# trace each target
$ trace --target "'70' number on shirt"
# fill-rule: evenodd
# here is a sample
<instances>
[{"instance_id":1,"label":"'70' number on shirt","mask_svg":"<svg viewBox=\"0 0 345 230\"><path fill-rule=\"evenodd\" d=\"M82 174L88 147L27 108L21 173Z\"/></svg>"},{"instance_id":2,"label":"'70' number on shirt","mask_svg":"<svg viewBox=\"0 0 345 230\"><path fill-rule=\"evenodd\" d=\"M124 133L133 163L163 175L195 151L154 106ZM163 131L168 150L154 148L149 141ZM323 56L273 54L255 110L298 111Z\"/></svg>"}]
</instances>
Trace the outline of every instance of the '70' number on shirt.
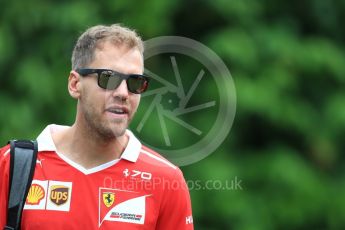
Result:
<instances>
[{"instance_id":1,"label":"'70' number on shirt","mask_svg":"<svg viewBox=\"0 0 345 230\"><path fill-rule=\"evenodd\" d=\"M140 178L146 180L151 180L152 178L152 174L147 172L142 172L137 170L133 170L129 171L130 170L126 169L123 172L124 176L126 177L130 176L134 178Z\"/></svg>"}]
</instances>

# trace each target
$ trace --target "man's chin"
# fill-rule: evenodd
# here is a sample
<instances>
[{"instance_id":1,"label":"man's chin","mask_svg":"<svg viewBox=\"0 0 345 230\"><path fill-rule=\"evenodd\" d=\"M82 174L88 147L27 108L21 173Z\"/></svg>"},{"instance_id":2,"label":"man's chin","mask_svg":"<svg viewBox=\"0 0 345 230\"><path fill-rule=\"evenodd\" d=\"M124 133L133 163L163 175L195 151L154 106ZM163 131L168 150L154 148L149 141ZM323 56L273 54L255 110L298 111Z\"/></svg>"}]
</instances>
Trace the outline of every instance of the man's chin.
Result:
<instances>
[{"instance_id":1,"label":"man's chin","mask_svg":"<svg viewBox=\"0 0 345 230\"><path fill-rule=\"evenodd\" d=\"M124 130L113 130L114 137L116 137L116 138L124 136L126 132L126 129L122 129Z\"/></svg>"},{"instance_id":2,"label":"man's chin","mask_svg":"<svg viewBox=\"0 0 345 230\"><path fill-rule=\"evenodd\" d=\"M117 138L122 136L125 135L128 125L127 121L122 121L120 122L108 122L108 123L103 125L104 134L106 134L105 136L112 138Z\"/></svg>"},{"instance_id":3,"label":"man's chin","mask_svg":"<svg viewBox=\"0 0 345 230\"><path fill-rule=\"evenodd\" d=\"M120 137L124 135L125 135L127 127L126 125L122 125L116 124L111 127L112 134L113 132L114 137Z\"/></svg>"}]
</instances>

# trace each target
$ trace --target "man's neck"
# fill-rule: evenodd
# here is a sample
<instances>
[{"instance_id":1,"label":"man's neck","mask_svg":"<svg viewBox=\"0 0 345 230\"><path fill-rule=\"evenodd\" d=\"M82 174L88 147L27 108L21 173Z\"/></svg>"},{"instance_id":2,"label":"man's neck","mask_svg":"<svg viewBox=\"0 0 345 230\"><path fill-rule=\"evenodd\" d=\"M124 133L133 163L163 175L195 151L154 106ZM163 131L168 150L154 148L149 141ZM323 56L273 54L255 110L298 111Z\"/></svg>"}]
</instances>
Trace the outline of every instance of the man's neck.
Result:
<instances>
[{"instance_id":1,"label":"man's neck","mask_svg":"<svg viewBox=\"0 0 345 230\"><path fill-rule=\"evenodd\" d=\"M98 166L113 160L120 158L122 154L128 143L128 136L126 135L111 139L107 139L105 140L98 136L92 135L85 130L75 124L73 126L65 130L59 131L51 134L58 152L74 162L88 169Z\"/></svg>"}]
</instances>

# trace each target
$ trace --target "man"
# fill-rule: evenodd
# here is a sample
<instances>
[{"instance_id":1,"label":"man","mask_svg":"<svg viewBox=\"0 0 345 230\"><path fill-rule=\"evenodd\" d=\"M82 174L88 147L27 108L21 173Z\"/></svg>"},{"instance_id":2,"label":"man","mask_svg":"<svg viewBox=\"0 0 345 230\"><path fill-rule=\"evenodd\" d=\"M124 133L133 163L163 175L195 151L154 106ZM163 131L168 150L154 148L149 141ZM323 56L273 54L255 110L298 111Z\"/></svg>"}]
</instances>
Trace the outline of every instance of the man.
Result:
<instances>
[{"instance_id":1,"label":"man","mask_svg":"<svg viewBox=\"0 0 345 230\"><path fill-rule=\"evenodd\" d=\"M141 93L145 91L148 85L149 79L143 75L143 42L133 30L117 25L91 27L79 37L72 55L72 68L68 81L68 90L71 96L77 100L77 110L75 123L71 127L54 125L47 126L37 139L39 152L33 181L26 200L22 218L22 229L152 229L168 230L173 229L193 229L191 207L189 193L181 171L175 166L155 152L142 145L136 137L127 128L138 107ZM8 191L9 155L9 145L0 150L0 227L5 226Z\"/></svg>"}]
</instances>

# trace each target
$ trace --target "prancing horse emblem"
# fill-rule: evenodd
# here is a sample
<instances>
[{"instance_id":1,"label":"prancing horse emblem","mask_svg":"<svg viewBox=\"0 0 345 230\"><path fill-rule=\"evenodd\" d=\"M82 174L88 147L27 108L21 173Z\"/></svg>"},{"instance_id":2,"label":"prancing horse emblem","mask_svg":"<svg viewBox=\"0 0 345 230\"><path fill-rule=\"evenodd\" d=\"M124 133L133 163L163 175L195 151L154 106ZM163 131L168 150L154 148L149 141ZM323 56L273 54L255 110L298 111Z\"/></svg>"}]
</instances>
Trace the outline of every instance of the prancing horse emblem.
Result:
<instances>
[{"instance_id":1,"label":"prancing horse emblem","mask_svg":"<svg viewBox=\"0 0 345 230\"><path fill-rule=\"evenodd\" d=\"M102 196L103 198L103 202L105 205L105 206L109 208L114 203L115 199L115 193L111 192L103 192Z\"/></svg>"}]
</instances>

